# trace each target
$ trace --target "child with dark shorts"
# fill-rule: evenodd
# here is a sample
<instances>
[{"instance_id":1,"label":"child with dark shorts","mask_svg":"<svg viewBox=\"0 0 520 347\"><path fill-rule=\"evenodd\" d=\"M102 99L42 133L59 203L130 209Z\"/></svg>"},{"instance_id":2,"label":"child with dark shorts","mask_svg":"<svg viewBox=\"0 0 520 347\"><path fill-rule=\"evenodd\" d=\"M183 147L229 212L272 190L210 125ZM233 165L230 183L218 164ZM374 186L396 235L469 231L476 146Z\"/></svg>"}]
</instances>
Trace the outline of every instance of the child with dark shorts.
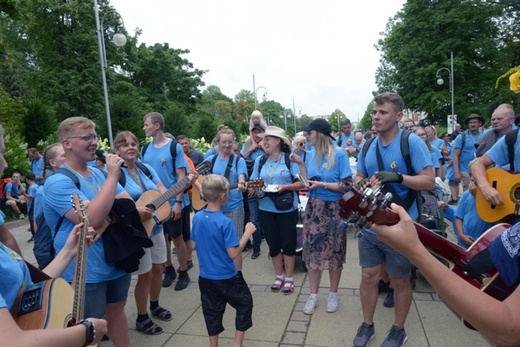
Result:
<instances>
[{"instance_id":1,"label":"child with dark shorts","mask_svg":"<svg viewBox=\"0 0 520 347\"><path fill-rule=\"evenodd\" d=\"M206 208L194 215L191 237L198 256L200 270L199 283L203 312L211 347L218 346L218 336L224 329L222 322L227 303L236 309L235 329L236 328L234 347L242 346L246 330L252 326L253 299L248 286L243 277L241 272L236 270L232 260L239 256L256 228L250 221L246 226L242 237L239 241L233 222L220 211L221 206L227 204L229 184L225 177L212 174L203 179L201 192L208 204Z\"/></svg>"}]
</instances>

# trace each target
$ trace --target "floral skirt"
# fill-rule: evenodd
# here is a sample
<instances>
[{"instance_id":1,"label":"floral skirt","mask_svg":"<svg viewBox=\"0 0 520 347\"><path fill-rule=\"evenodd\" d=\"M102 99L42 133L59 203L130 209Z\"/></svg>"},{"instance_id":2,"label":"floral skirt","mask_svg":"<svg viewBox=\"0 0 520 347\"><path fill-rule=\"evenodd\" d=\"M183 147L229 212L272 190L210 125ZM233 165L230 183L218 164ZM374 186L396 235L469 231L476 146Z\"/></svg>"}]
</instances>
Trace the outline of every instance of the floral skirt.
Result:
<instances>
[{"instance_id":1,"label":"floral skirt","mask_svg":"<svg viewBox=\"0 0 520 347\"><path fill-rule=\"evenodd\" d=\"M306 206L303 224L303 235L302 239L303 247L302 258L309 269L318 270L332 270L339 271L343 269L343 265L346 257L346 229L340 227L339 209L340 209L339 201L335 202L324 201L310 197Z\"/></svg>"}]
</instances>

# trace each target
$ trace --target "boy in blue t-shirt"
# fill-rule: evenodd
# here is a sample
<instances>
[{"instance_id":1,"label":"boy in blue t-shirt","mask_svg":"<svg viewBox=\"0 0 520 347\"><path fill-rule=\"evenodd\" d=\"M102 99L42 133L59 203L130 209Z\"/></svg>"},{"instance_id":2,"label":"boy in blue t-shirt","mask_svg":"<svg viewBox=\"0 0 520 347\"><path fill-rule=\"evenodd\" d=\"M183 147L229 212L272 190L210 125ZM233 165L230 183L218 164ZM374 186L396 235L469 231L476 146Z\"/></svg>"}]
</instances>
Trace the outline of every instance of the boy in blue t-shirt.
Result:
<instances>
[{"instance_id":1,"label":"boy in blue t-shirt","mask_svg":"<svg viewBox=\"0 0 520 347\"><path fill-rule=\"evenodd\" d=\"M234 346L242 346L245 333L252 325L253 299L248 286L243 277L241 272L236 270L233 259L239 256L256 228L252 222L247 223L242 237L239 242L233 222L220 211L221 207L227 203L228 198L229 184L226 178L219 175L211 174L203 179L201 191L208 203L207 208L194 215L191 238L197 251L200 269L199 283L203 312L211 346L218 346L218 336L224 329L222 322L227 303L236 309L236 329Z\"/></svg>"},{"instance_id":2,"label":"boy in blue t-shirt","mask_svg":"<svg viewBox=\"0 0 520 347\"><path fill-rule=\"evenodd\" d=\"M28 172L25 176L27 187L27 215L29 220L30 226L31 237L28 242L34 241L34 235L35 231L34 224L34 210L33 201L39 186L39 185L35 183L36 177L33 172Z\"/></svg>"}]
</instances>

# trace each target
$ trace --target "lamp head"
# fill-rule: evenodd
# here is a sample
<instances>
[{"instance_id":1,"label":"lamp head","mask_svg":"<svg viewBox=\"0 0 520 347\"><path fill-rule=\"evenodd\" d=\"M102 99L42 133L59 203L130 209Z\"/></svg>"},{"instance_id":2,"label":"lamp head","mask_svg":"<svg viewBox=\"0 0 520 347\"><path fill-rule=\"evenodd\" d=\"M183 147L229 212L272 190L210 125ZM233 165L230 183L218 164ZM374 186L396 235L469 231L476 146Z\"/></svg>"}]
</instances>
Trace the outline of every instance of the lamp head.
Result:
<instances>
[{"instance_id":1,"label":"lamp head","mask_svg":"<svg viewBox=\"0 0 520 347\"><path fill-rule=\"evenodd\" d=\"M442 78L438 78L437 80L437 84L439 85L443 85L444 81Z\"/></svg>"},{"instance_id":2,"label":"lamp head","mask_svg":"<svg viewBox=\"0 0 520 347\"><path fill-rule=\"evenodd\" d=\"M113 42L117 47L121 47L125 45L127 41L127 39L125 35L121 33L117 32L113 37Z\"/></svg>"},{"instance_id":3,"label":"lamp head","mask_svg":"<svg viewBox=\"0 0 520 347\"><path fill-rule=\"evenodd\" d=\"M267 100L266 93L264 93L262 97L262 100L265 102Z\"/></svg>"}]
</instances>

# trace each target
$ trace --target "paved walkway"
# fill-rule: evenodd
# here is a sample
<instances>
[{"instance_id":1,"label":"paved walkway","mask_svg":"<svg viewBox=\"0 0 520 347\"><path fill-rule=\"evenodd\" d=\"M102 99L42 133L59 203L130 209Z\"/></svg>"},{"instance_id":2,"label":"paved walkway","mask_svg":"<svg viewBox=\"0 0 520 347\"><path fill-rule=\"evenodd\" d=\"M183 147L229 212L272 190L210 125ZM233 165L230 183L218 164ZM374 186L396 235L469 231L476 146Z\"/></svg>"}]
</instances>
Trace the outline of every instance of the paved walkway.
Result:
<instances>
[{"instance_id":1,"label":"paved walkway","mask_svg":"<svg viewBox=\"0 0 520 347\"><path fill-rule=\"evenodd\" d=\"M267 245L263 241L261 257L255 260L251 260L251 252L244 253L244 276L251 288L254 299L253 327L247 331L244 345L254 347L297 346L321 347L328 346L350 346L358 328L362 321L361 306L359 296L360 269L358 262L357 241L351 231L348 236L347 259L340 284L340 310L331 314L326 312L326 305L329 283L328 272L324 273L319 291L321 304L312 316L305 315L302 311L309 292L309 285L307 275L302 269L301 260L297 258L295 275L295 294L286 296L281 293L271 293L269 288L274 278L271 262L267 257ZM196 254L194 254L195 267L189 271L192 282L187 289L177 292L172 287L163 289L160 304L173 312L174 319L169 322L157 322L164 328L164 333L156 336L147 336L135 330L136 311L133 296L133 289L136 279L133 280L126 309L129 323L132 346L164 347L207 346L208 340L201 310L200 296L197 282L198 274ZM406 346L430 346L434 347L455 346L489 346L479 334L464 327L460 322L441 301L429 285L420 274L406 325L406 329L409 339ZM376 336L370 346L380 346L393 322L393 309L383 307L384 296L380 295L375 318ZM18 221L7 225L16 238L26 259L33 261L32 244L27 242L31 234L27 230L27 223ZM234 331L234 311L230 306L224 317L225 331L221 334L220 346L232 346ZM110 342L103 342L99 346L112 346Z\"/></svg>"}]
</instances>

